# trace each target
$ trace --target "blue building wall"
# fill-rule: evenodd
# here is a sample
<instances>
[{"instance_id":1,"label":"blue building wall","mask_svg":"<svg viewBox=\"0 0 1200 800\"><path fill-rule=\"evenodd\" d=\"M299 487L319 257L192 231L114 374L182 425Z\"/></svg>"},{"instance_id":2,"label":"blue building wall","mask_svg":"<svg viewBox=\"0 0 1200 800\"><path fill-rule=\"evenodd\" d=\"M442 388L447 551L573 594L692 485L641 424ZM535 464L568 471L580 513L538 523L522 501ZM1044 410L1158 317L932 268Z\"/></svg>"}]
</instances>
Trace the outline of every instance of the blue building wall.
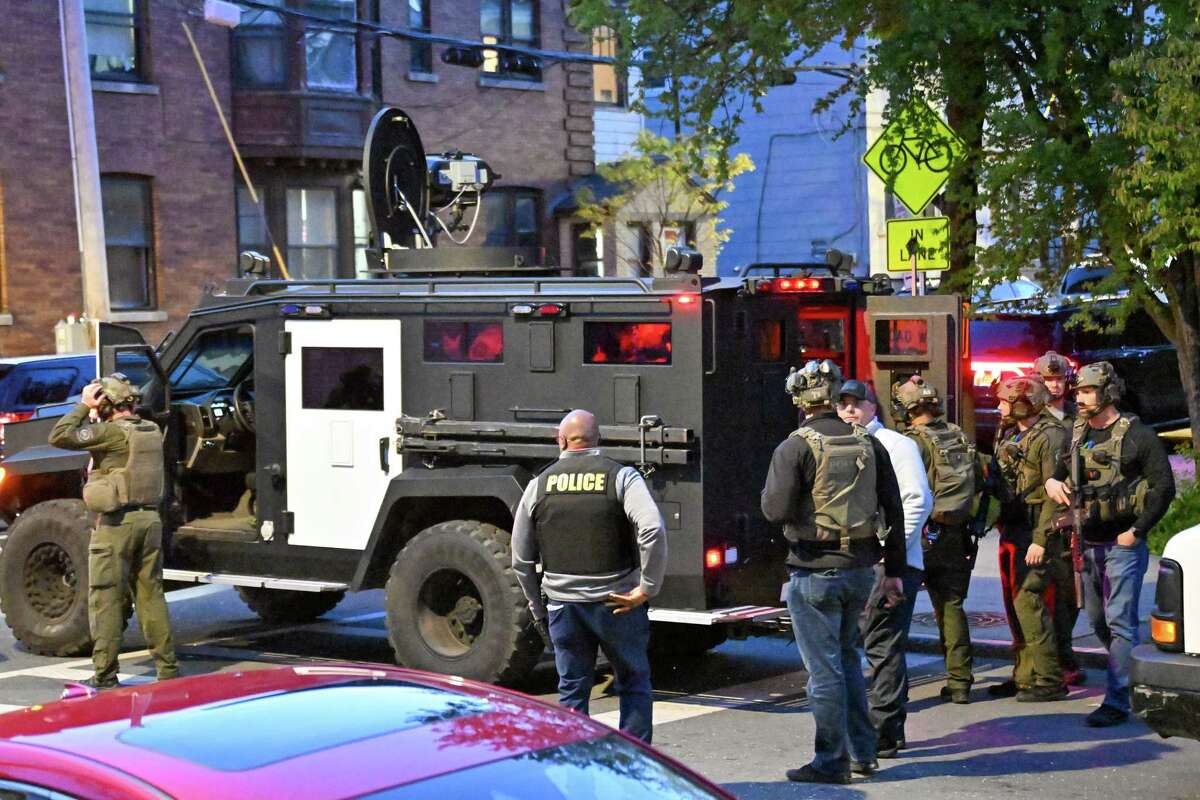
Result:
<instances>
[{"instance_id":1,"label":"blue building wall","mask_svg":"<svg viewBox=\"0 0 1200 800\"><path fill-rule=\"evenodd\" d=\"M848 130L842 130L851 113L846 97L819 115L813 112L814 103L841 83L838 78L815 72L798 72L796 84L772 88L763 101L764 112L746 114L735 151L749 154L756 169L737 178L734 191L723 197L730 205L720 216L732 234L718 258L718 274L733 275L745 264L768 261L820 261L831 246L856 256L856 272L866 274L869 260L867 171L860 159L867 146L864 114L855 115ZM846 64L858 61L862 51L829 47L808 62L812 64ZM661 135L670 136L671 126L664 118L647 119L647 127Z\"/></svg>"}]
</instances>

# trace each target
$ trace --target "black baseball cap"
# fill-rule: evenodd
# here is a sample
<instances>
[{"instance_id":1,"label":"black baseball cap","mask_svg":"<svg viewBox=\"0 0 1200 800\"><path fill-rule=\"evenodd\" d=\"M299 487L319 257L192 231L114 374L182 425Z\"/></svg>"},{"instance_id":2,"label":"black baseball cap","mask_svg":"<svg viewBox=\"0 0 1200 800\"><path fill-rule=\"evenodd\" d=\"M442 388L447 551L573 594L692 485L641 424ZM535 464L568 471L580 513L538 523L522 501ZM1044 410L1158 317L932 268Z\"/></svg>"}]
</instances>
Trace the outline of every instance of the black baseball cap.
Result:
<instances>
[{"instance_id":1,"label":"black baseball cap","mask_svg":"<svg viewBox=\"0 0 1200 800\"><path fill-rule=\"evenodd\" d=\"M867 400L873 404L878 405L878 401L875 392L870 386L863 382L855 379L846 381L842 385L839 394L843 396L848 395L852 396L859 400Z\"/></svg>"}]
</instances>

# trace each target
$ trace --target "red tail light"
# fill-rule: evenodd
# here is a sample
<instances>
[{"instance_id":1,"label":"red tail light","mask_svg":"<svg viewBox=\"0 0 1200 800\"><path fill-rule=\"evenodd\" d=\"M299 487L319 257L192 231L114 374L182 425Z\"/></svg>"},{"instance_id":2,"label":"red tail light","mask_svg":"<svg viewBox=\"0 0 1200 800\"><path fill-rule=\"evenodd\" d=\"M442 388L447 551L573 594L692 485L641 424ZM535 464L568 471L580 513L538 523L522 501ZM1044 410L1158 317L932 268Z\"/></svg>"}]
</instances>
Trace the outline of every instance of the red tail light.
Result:
<instances>
[{"instance_id":1,"label":"red tail light","mask_svg":"<svg viewBox=\"0 0 1200 800\"><path fill-rule=\"evenodd\" d=\"M23 421L29 419L33 416L33 412L5 412L0 414L0 426L11 423Z\"/></svg>"},{"instance_id":2,"label":"red tail light","mask_svg":"<svg viewBox=\"0 0 1200 800\"><path fill-rule=\"evenodd\" d=\"M724 562L724 552L719 548L711 548L706 550L705 555L705 567L711 569L722 566Z\"/></svg>"},{"instance_id":3,"label":"red tail light","mask_svg":"<svg viewBox=\"0 0 1200 800\"><path fill-rule=\"evenodd\" d=\"M834 288L832 279L824 278L802 277L804 278L777 278L771 281L771 291L784 293L791 292L816 292L832 290Z\"/></svg>"},{"instance_id":4,"label":"red tail light","mask_svg":"<svg viewBox=\"0 0 1200 800\"><path fill-rule=\"evenodd\" d=\"M971 367L974 377L973 384L977 387L985 387L990 386L996 381L1008 376L1019 376L1025 374L1033 369L1033 361L997 361L971 361Z\"/></svg>"},{"instance_id":5,"label":"red tail light","mask_svg":"<svg viewBox=\"0 0 1200 800\"><path fill-rule=\"evenodd\" d=\"M687 294L676 296L675 299L679 304L686 305L696 304L699 301L697 295Z\"/></svg>"}]
</instances>

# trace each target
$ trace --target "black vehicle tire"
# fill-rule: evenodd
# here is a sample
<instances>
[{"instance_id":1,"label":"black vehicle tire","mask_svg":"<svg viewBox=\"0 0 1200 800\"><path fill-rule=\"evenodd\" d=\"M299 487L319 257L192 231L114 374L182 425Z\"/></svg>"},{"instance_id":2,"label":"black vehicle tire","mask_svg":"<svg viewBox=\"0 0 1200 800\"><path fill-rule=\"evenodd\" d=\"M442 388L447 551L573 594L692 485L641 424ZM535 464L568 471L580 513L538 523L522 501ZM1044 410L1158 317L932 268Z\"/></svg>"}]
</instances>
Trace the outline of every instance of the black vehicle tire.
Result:
<instances>
[{"instance_id":1,"label":"black vehicle tire","mask_svg":"<svg viewBox=\"0 0 1200 800\"><path fill-rule=\"evenodd\" d=\"M660 661L675 661L699 657L726 641L728 635L722 626L707 626L662 622L651 622L650 655L652 659Z\"/></svg>"},{"instance_id":2,"label":"black vehicle tire","mask_svg":"<svg viewBox=\"0 0 1200 800\"><path fill-rule=\"evenodd\" d=\"M58 657L85 655L93 648L88 619L88 548L92 523L81 500L60 499L40 503L21 514L12 527L0 557L0 607L14 636L31 652Z\"/></svg>"},{"instance_id":3,"label":"black vehicle tire","mask_svg":"<svg viewBox=\"0 0 1200 800\"><path fill-rule=\"evenodd\" d=\"M545 647L532 625L527 603L512 568L508 532L489 524L472 520L456 520L433 525L415 536L395 558L386 587L387 623L390 641L399 665L510 685L526 676L536 664Z\"/></svg>"},{"instance_id":4,"label":"black vehicle tire","mask_svg":"<svg viewBox=\"0 0 1200 800\"><path fill-rule=\"evenodd\" d=\"M239 586L237 591L243 602L265 622L295 624L310 622L320 617L337 606L344 597L345 592L314 592Z\"/></svg>"}]
</instances>

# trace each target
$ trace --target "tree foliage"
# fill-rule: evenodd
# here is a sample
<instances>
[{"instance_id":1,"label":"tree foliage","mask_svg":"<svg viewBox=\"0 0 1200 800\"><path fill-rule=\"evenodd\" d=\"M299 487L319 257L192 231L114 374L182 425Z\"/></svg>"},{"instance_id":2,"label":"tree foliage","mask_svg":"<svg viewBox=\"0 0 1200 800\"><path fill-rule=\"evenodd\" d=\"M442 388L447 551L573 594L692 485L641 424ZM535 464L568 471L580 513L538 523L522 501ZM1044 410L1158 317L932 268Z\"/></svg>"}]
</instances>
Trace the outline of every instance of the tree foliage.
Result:
<instances>
[{"instance_id":1,"label":"tree foliage","mask_svg":"<svg viewBox=\"0 0 1200 800\"><path fill-rule=\"evenodd\" d=\"M662 245L664 229L683 221L705 220L712 225L707 244L717 252L730 235L717 216L729 203L722 196L732 190L734 177L755 168L747 154L738 154L719 164L717 154L702 154L697 165L693 143L686 137L667 139L643 130L638 135L632 152L621 160L598 165L597 173L616 190L601 197L586 186L577 192L578 214L594 231L636 213L637 220L647 226L652 252L646 254L653 269L661 270L665 253ZM637 260L637 253L618 253L618 259Z\"/></svg>"}]
</instances>

